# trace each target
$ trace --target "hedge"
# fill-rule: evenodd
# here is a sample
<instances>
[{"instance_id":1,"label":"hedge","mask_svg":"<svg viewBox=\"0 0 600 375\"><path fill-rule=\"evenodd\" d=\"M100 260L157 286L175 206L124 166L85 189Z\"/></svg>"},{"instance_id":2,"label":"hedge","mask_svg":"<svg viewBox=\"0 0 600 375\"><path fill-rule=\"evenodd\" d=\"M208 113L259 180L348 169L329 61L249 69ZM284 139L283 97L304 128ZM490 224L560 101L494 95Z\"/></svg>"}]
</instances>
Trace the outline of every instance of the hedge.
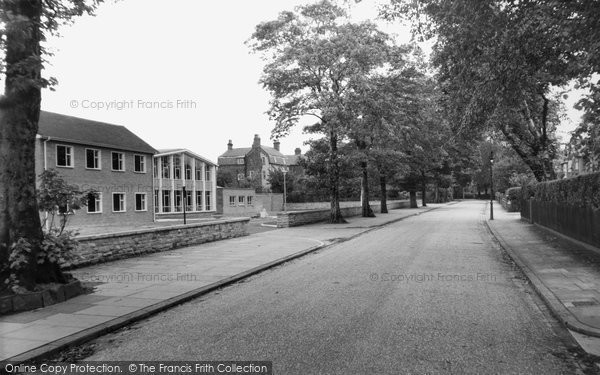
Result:
<instances>
[{"instance_id":1,"label":"hedge","mask_svg":"<svg viewBox=\"0 0 600 375\"><path fill-rule=\"evenodd\" d=\"M591 207L594 209L600 209L600 172L596 173L586 174L566 179L537 183L526 186L522 191L522 197L525 199L532 198L536 201L541 202L550 202L560 204L565 204L574 207Z\"/></svg>"}]
</instances>

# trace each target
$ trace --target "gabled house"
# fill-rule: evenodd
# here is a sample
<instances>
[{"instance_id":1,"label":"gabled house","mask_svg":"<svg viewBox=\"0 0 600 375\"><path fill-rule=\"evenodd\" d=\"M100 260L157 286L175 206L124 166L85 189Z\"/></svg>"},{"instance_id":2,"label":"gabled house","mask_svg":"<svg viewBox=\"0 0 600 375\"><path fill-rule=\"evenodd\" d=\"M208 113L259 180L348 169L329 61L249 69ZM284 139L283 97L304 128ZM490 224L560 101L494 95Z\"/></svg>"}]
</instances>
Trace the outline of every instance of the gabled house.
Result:
<instances>
[{"instance_id":1,"label":"gabled house","mask_svg":"<svg viewBox=\"0 0 600 375\"><path fill-rule=\"evenodd\" d=\"M152 196L152 158L156 150L125 127L106 123L48 112L41 110L36 145L36 176L48 169L55 169L68 184L77 186L81 191L94 190L98 194L89 196L86 208L73 211L68 220L68 227L75 228L85 226L152 223L154 212Z\"/></svg>"},{"instance_id":2,"label":"gabled house","mask_svg":"<svg viewBox=\"0 0 600 375\"><path fill-rule=\"evenodd\" d=\"M260 137L256 133L251 147L237 148L233 148L233 144L230 139L227 145L227 151L218 157L218 164L220 173L231 175L235 181L234 187L244 187L251 186L255 188L269 189L270 185L268 181L269 174L273 171L277 170L300 174L303 170L298 166L298 161L301 156L301 152L298 147L295 151L295 155L285 155L280 152L280 143L277 139L273 144L273 147L262 145Z\"/></svg>"}]
</instances>

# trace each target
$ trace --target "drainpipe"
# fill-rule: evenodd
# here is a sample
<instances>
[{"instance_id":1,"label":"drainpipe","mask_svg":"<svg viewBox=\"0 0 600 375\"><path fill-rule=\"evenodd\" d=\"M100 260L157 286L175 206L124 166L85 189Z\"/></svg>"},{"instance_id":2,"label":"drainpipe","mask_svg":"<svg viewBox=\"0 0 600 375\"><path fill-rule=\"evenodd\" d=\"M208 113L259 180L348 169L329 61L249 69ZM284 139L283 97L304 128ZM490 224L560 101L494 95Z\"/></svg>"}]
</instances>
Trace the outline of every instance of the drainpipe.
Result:
<instances>
[{"instance_id":1,"label":"drainpipe","mask_svg":"<svg viewBox=\"0 0 600 375\"><path fill-rule=\"evenodd\" d=\"M156 204L155 195L155 184L154 169L154 165L155 159L153 154L151 157L151 166L152 170L151 174L152 178L152 185L151 183L152 188L151 197L153 204L153 222L156 222L156 211L155 202ZM160 169L161 165L157 165L157 177L160 175L159 172L162 173ZM160 196L160 192L157 192L157 197L160 202L161 197ZM157 161L160 160L159 158Z\"/></svg>"}]
</instances>

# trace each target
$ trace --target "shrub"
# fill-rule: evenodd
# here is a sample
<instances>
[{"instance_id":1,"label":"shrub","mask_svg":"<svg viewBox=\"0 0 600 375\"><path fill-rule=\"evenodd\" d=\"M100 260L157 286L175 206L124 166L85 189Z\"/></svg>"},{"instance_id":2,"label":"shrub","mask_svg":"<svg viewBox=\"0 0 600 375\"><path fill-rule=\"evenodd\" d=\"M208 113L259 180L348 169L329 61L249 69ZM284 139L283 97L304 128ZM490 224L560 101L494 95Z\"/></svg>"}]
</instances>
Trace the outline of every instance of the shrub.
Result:
<instances>
[{"instance_id":1,"label":"shrub","mask_svg":"<svg viewBox=\"0 0 600 375\"><path fill-rule=\"evenodd\" d=\"M509 212L517 212L521 210L521 192L522 188L520 187L514 187L507 189L506 192L505 191L508 209Z\"/></svg>"}]
</instances>

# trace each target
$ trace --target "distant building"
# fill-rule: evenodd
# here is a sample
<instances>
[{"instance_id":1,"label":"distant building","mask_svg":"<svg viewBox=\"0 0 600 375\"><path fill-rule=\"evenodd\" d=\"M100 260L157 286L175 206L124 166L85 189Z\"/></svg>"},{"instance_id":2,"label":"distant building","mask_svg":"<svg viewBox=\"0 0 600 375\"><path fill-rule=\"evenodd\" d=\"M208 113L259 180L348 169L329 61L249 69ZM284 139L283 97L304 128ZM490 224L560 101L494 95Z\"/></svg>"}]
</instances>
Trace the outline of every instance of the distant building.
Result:
<instances>
[{"instance_id":1,"label":"distant building","mask_svg":"<svg viewBox=\"0 0 600 375\"><path fill-rule=\"evenodd\" d=\"M88 196L87 207L73 211L68 220L68 227L76 227L93 225L122 224L132 225L153 222L152 179L151 169L152 158L156 150L123 126L116 125L48 112L41 110L35 152L36 164L36 176L48 169L55 169L68 184L77 186L81 190L95 190L97 194Z\"/></svg>"},{"instance_id":2,"label":"distant building","mask_svg":"<svg viewBox=\"0 0 600 375\"><path fill-rule=\"evenodd\" d=\"M277 170L281 171L285 171L296 174L304 173L298 162L301 156L301 150L297 148L294 155L285 155L280 152L280 142L275 140L272 147L262 145L260 137L256 134L251 147L237 148L233 148L233 144L230 139L227 145L227 151L218 157L219 173L227 174L231 175L234 181L233 187L248 187L261 188L268 191L270 187L268 180L270 173Z\"/></svg>"},{"instance_id":3,"label":"distant building","mask_svg":"<svg viewBox=\"0 0 600 375\"><path fill-rule=\"evenodd\" d=\"M182 217L184 207L190 218L196 217L211 216L216 212L216 164L203 157L185 149L169 149L167 150L159 150L158 154L154 155L153 167L154 187L154 207L157 220Z\"/></svg>"}]
</instances>

